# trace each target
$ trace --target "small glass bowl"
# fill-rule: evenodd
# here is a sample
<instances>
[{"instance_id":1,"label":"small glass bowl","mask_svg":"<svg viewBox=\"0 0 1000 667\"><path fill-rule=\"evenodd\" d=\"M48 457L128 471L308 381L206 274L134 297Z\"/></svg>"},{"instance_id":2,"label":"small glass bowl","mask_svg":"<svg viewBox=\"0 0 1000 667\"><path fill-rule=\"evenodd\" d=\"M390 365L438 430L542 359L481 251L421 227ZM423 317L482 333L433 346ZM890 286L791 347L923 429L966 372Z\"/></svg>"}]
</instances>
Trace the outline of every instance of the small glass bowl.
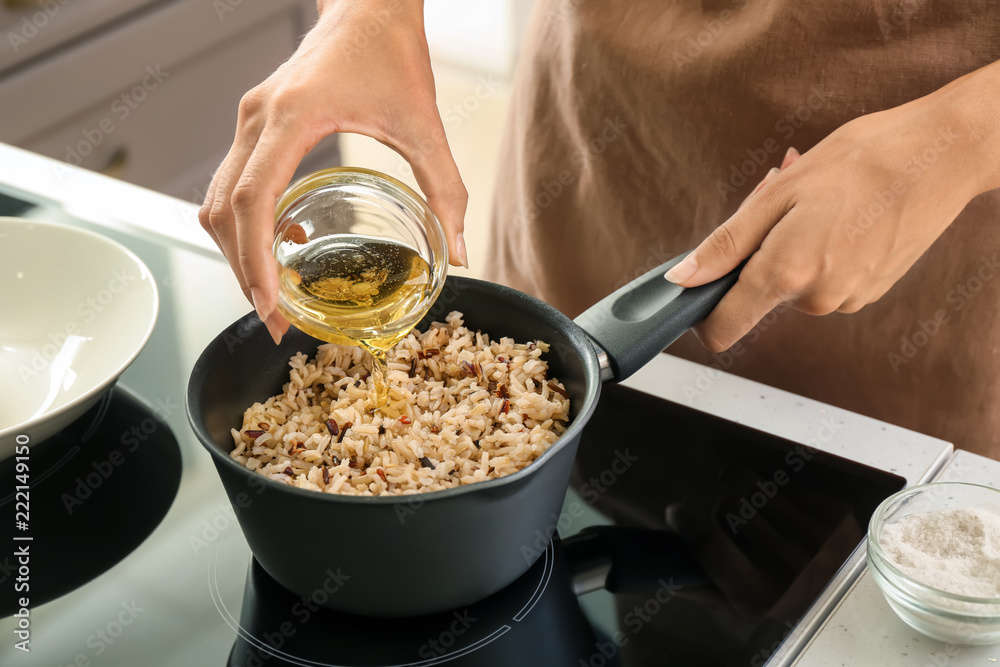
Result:
<instances>
[{"instance_id":1,"label":"small glass bowl","mask_svg":"<svg viewBox=\"0 0 1000 667\"><path fill-rule=\"evenodd\" d=\"M448 251L443 228L422 197L405 184L390 176L376 171L354 167L342 167L318 171L293 182L278 200L275 215L275 232L272 250L280 270L287 267L294 252L302 250L305 245L332 243L337 236L364 236L397 242L414 249L431 268L431 286L423 298L408 305L403 313L395 314L376 331L361 330L341 331L319 318L317 314L290 297L279 287L278 309L294 324L305 331L324 339L342 342L346 333L348 339L380 337L384 339L401 338L423 318L440 293L447 275Z\"/></svg>"},{"instance_id":2,"label":"small glass bowl","mask_svg":"<svg viewBox=\"0 0 1000 667\"><path fill-rule=\"evenodd\" d=\"M914 513L938 511L968 507L976 507L1000 514L1000 490L976 484L957 482L942 482L914 486L890 496L876 510L869 523L867 553L872 574L890 606L903 621L916 630L932 638L955 644L982 645L1000 643L1000 597L993 598L973 597L947 592L927 585L904 573L891 562L882 550L879 539L884 527Z\"/></svg>"}]
</instances>

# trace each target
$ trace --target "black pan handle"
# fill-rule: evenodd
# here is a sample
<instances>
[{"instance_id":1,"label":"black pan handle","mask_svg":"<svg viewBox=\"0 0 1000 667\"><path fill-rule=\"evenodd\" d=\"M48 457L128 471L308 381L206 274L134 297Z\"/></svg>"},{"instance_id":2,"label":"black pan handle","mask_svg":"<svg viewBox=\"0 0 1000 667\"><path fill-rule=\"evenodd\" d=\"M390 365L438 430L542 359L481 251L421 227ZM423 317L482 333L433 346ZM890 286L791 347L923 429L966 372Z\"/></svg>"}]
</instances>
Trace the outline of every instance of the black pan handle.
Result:
<instances>
[{"instance_id":1,"label":"black pan handle","mask_svg":"<svg viewBox=\"0 0 1000 667\"><path fill-rule=\"evenodd\" d=\"M708 315L737 281L743 263L728 274L710 283L692 288L683 288L666 280L663 274L688 255L688 251L645 274L603 299L574 320L607 353L614 380L621 381L633 374L694 325Z\"/></svg>"}]
</instances>

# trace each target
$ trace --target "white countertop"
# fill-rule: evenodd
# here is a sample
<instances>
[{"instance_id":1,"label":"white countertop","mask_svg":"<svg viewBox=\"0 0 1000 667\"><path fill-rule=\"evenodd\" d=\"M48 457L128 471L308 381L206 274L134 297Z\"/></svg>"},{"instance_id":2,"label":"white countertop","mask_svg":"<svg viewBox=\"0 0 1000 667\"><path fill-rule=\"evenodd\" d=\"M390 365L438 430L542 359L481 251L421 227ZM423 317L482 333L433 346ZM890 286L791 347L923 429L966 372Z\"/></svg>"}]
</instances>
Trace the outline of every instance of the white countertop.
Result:
<instances>
[{"instance_id":1,"label":"white countertop","mask_svg":"<svg viewBox=\"0 0 1000 667\"><path fill-rule=\"evenodd\" d=\"M661 355L623 384L734 421L905 477L909 485L926 482L943 467L953 450L950 443L754 382L668 355Z\"/></svg>"},{"instance_id":2,"label":"white countertop","mask_svg":"<svg viewBox=\"0 0 1000 667\"><path fill-rule=\"evenodd\" d=\"M910 485L932 480L954 455L951 444L666 355L660 355L624 384L670 400L904 476ZM207 560L206 555L192 555L186 541L203 523L222 514L225 497L211 473L207 459L187 433L177 431L185 450L185 486L201 490L187 497L198 501L176 504L153 536L132 557L66 598L58 611L49 604L37 610L40 652L32 664L59 664L81 649L93 611L115 606L136 587L146 589L149 618L115 649L127 653L134 637L136 647L147 646L141 636L156 637L168 627L170 635L196 638L202 646L224 638L206 636L204 614L218 614L204 595L180 597L169 585L173 563L192 558ZM171 284L175 301L183 297L186 280L204 279L206 270L223 277L229 269L211 260L220 255L196 221L196 206L0 144L0 185L52 201L74 215L149 241L168 240L199 259L168 251L175 282ZM894 616L863 569L864 555L860 549L770 662L771 667L791 664L808 643L797 664L808 667L843 665L989 665L1000 651L968 648L946 662L927 662L928 657L943 647L912 632ZM199 325L206 327L180 343L185 356L196 354L210 337L206 331L216 331L249 308L234 287L198 312ZM950 466L948 474L990 483L1000 479L1000 463L962 452ZM155 567L160 584L149 584L148 555L156 543L173 543ZM131 369L124 382L151 401L164 389L141 386L137 369ZM187 426L182 413L169 420L180 430ZM148 350L144 357L154 364L154 350ZM9 633L9 627L0 619L0 632Z\"/></svg>"},{"instance_id":3,"label":"white countertop","mask_svg":"<svg viewBox=\"0 0 1000 667\"><path fill-rule=\"evenodd\" d=\"M50 202L72 216L154 241L167 240L189 251L205 255L221 256L210 236L201 228L198 218L199 205L178 199L5 144L0 142L0 191L7 188Z\"/></svg>"},{"instance_id":4,"label":"white countertop","mask_svg":"<svg viewBox=\"0 0 1000 667\"><path fill-rule=\"evenodd\" d=\"M661 355L623 384L679 403L902 476L912 485L931 481L943 468L954 452L950 443L872 419L668 355ZM829 623L823 623L865 569L865 553L862 545L769 661L767 667L780 667L791 664L818 631L824 642L831 631ZM906 650L886 643L883 655L867 654L865 660L843 660L842 655L848 647L839 645L817 650L831 661L822 665L891 665L894 658ZM884 603L878 613L897 618ZM857 622L863 626L866 621L862 616Z\"/></svg>"},{"instance_id":5,"label":"white countertop","mask_svg":"<svg viewBox=\"0 0 1000 667\"><path fill-rule=\"evenodd\" d=\"M887 667L983 667L1000 664L1000 645L986 646L954 646L923 636L904 623L893 613L867 569L796 662L794 667L836 667L860 665L877 665ZM977 483L1000 488L1000 462L965 451L959 451L935 481L960 481Z\"/></svg>"}]
</instances>

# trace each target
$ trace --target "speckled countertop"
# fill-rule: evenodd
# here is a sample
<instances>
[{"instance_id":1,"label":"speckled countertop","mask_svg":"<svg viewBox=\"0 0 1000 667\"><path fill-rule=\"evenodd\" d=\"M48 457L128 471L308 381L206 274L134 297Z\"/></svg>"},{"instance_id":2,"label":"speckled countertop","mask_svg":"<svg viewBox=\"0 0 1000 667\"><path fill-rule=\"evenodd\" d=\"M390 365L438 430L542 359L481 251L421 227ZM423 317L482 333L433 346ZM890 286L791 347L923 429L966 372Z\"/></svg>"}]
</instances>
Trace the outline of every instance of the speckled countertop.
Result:
<instances>
[{"instance_id":1,"label":"speckled countertop","mask_svg":"<svg viewBox=\"0 0 1000 667\"><path fill-rule=\"evenodd\" d=\"M869 465L901 475L912 485L928 481L941 470L954 450L950 443L735 376L665 354L645 366L623 384L666 399Z\"/></svg>"},{"instance_id":2,"label":"speckled countertop","mask_svg":"<svg viewBox=\"0 0 1000 667\"><path fill-rule=\"evenodd\" d=\"M949 443L666 355L661 355L624 383L634 388L876 467L897 473L912 485L939 479L970 481L1000 486L1000 463L964 451L957 454ZM916 633L895 616L866 570L863 545L770 661L767 667L866 667L870 666L963 667L1000 665L1000 647L950 647Z\"/></svg>"},{"instance_id":3,"label":"speckled countertop","mask_svg":"<svg viewBox=\"0 0 1000 667\"><path fill-rule=\"evenodd\" d=\"M869 572L865 571L794 664L798 667L884 666L889 667L988 667L1000 664L1000 646L954 646L923 636L901 621L889 607ZM1000 462L959 450L936 481L964 481L1000 487Z\"/></svg>"}]
</instances>

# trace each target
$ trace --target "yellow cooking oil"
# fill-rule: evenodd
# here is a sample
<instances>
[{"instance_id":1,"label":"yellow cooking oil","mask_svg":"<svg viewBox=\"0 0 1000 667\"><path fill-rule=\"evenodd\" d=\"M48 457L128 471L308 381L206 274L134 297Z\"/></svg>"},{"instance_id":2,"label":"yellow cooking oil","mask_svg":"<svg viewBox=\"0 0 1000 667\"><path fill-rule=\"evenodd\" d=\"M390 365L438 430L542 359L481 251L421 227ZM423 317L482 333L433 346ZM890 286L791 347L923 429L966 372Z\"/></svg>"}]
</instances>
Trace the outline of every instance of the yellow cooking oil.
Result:
<instances>
[{"instance_id":1,"label":"yellow cooking oil","mask_svg":"<svg viewBox=\"0 0 1000 667\"><path fill-rule=\"evenodd\" d=\"M358 235L339 234L325 237L320 241L302 245L290 252L279 271L280 289L288 301L296 306L296 311L279 303L279 309L286 318L304 332L327 342L361 346L374 356L373 381L376 408L384 407L388 400L386 353L410 331L390 325L414 310L430 293L432 285L431 267L415 249L390 239Z\"/></svg>"}]
</instances>

